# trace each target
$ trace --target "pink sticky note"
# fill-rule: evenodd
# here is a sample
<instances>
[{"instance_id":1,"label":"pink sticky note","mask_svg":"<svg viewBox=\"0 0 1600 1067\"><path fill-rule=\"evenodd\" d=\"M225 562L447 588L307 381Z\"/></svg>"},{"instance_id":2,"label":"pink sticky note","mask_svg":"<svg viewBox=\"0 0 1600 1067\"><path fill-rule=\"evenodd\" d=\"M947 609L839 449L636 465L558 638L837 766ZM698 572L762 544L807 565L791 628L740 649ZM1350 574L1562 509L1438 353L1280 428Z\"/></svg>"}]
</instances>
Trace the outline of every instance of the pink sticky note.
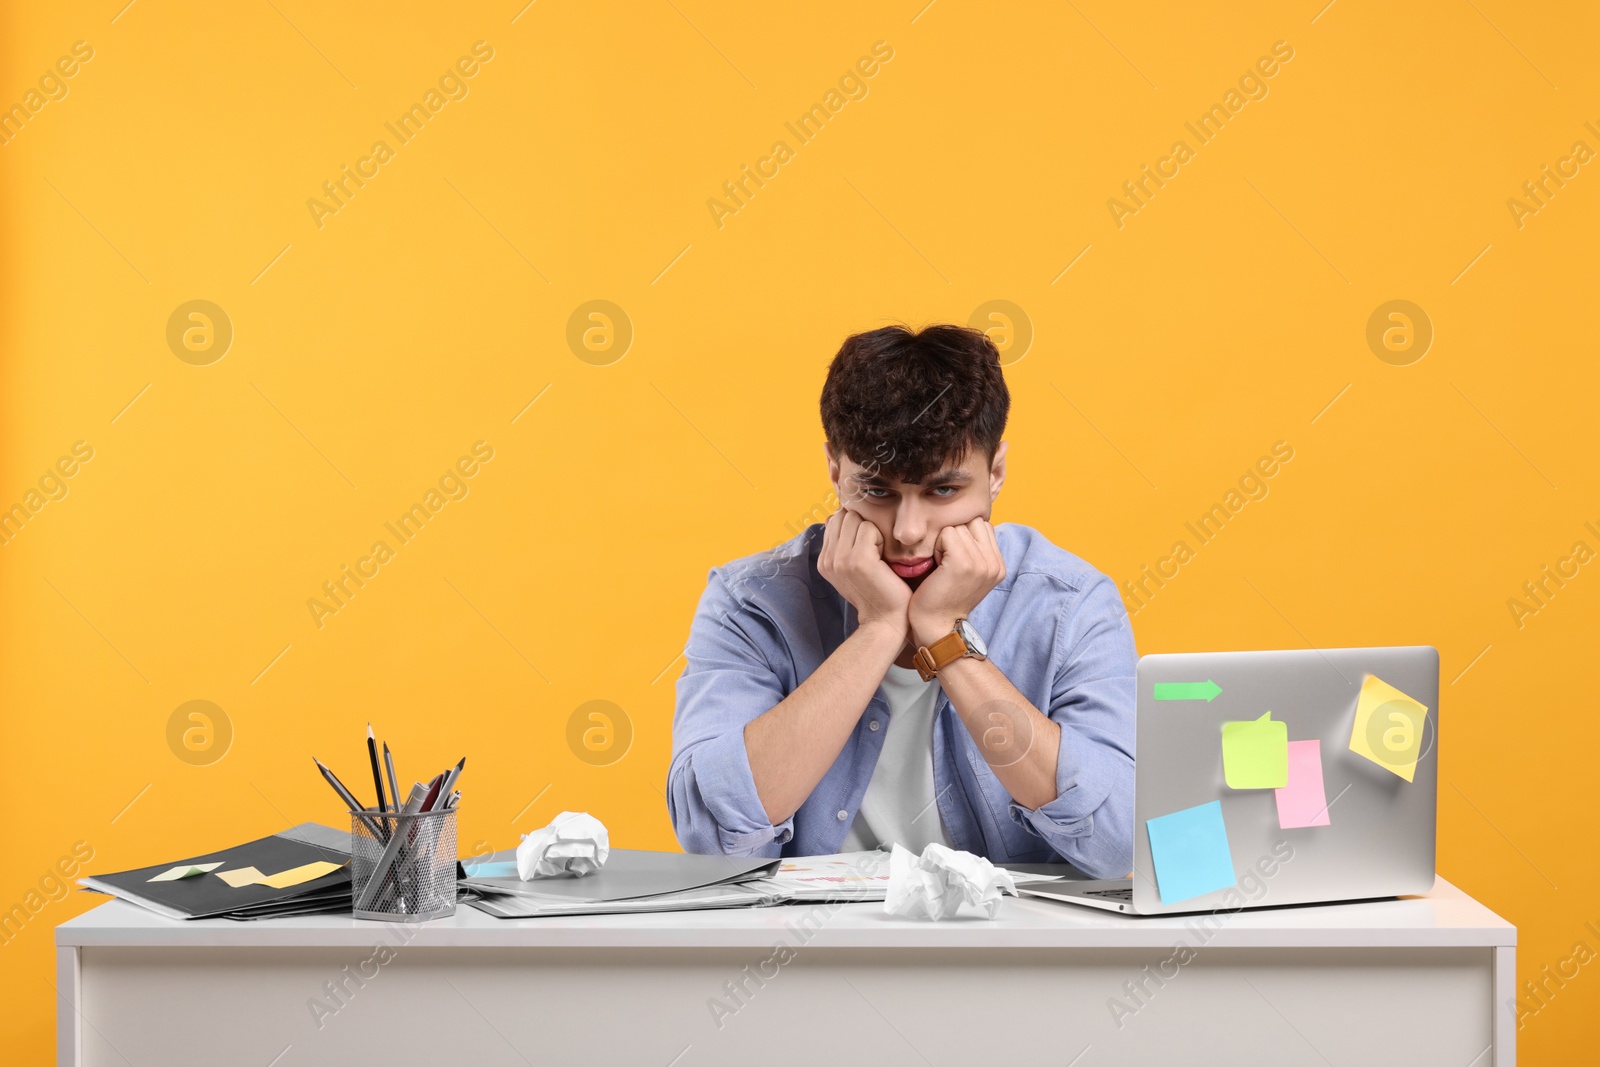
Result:
<instances>
[{"instance_id":1,"label":"pink sticky note","mask_svg":"<svg viewBox=\"0 0 1600 1067\"><path fill-rule=\"evenodd\" d=\"M1320 755L1320 739L1288 742L1288 773L1286 786L1274 790L1280 829L1330 825Z\"/></svg>"}]
</instances>

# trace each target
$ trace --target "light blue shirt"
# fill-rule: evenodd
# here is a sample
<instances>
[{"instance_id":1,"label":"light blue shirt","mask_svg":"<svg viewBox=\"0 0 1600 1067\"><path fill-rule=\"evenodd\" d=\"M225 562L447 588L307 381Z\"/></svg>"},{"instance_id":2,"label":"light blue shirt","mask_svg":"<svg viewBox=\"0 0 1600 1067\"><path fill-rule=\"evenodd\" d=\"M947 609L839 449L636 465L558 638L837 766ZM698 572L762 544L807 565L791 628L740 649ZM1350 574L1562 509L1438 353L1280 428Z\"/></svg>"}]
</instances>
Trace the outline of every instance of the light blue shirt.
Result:
<instances>
[{"instance_id":1,"label":"light blue shirt","mask_svg":"<svg viewBox=\"0 0 1600 1067\"><path fill-rule=\"evenodd\" d=\"M1136 648L1128 617L1112 580L1028 527L1004 523L995 528L1007 575L971 613L968 620L988 644L989 657L1024 697L1061 727L1056 799L1030 810L1011 799L941 689L937 696L933 745L935 800L953 846L1001 862L1068 862L1092 877L1124 877L1132 868ZM855 817L883 746L888 707L881 690L870 701L839 755L799 810L776 826L769 822L757 794L744 741L744 727L793 692L856 629L856 612L816 570L824 527L815 524L784 545L712 570L691 627L685 671L679 679L667 797L678 840L688 852L775 857L837 853Z\"/></svg>"}]
</instances>

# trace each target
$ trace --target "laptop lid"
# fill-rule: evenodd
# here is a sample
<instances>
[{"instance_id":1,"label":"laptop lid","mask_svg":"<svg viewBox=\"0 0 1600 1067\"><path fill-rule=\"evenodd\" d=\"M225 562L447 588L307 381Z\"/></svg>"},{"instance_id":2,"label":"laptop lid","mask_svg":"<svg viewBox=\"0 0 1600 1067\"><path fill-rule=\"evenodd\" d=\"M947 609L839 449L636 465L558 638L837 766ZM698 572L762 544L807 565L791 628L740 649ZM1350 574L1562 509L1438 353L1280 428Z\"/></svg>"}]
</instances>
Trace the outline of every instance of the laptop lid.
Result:
<instances>
[{"instance_id":1,"label":"laptop lid","mask_svg":"<svg viewBox=\"0 0 1600 1067\"><path fill-rule=\"evenodd\" d=\"M1137 756L1133 892L1136 912L1154 914L1371 898L1427 892L1434 883L1438 740L1439 653L1430 646L1167 654L1143 656L1137 666Z\"/></svg>"}]
</instances>

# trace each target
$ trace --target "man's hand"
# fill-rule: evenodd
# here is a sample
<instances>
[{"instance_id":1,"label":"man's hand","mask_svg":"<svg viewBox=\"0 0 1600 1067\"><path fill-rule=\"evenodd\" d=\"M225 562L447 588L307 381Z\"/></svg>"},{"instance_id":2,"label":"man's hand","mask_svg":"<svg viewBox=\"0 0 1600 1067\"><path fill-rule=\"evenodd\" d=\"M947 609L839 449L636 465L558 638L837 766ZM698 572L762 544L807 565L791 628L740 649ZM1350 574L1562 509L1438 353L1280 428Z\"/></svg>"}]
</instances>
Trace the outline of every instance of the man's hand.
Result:
<instances>
[{"instance_id":1,"label":"man's hand","mask_svg":"<svg viewBox=\"0 0 1600 1067\"><path fill-rule=\"evenodd\" d=\"M908 628L908 606L912 600L910 588L885 562L882 555L883 539L877 528L854 512L841 508L827 520L818 562L819 573L855 608L861 625L886 623L903 636Z\"/></svg>"},{"instance_id":2,"label":"man's hand","mask_svg":"<svg viewBox=\"0 0 1600 1067\"><path fill-rule=\"evenodd\" d=\"M1005 577L1006 569L991 525L980 516L965 525L946 527L940 531L935 544L935 553L938 563L913 594L908 611L913 644L925 646L950 632L958 619L966 617L987 594Z\"/></svg>"}]
</instances>

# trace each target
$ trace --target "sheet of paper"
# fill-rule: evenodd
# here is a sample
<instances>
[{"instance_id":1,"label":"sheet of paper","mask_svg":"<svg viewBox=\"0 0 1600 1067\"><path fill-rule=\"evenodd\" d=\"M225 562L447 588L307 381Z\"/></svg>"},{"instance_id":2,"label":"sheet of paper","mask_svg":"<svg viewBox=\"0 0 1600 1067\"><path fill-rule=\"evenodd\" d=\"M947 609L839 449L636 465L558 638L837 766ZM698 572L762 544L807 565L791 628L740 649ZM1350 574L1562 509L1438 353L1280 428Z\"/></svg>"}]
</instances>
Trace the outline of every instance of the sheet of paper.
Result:
<instances>
[{"instance_id":1,"label":"sheet of paper","mask_svg":"<svg viewBox=\"0 0 1600 1067\"><path fill-rule=\"evenodd\" d=\"M1287 758L1287 724L1273 720L1269 711L1256 720L1224 722L1222 729L1222 747L1225 781L1230 789L1284 788L1288 781Z\"/></svg>"},{"instance_id":2,"label":"sheet of paper","mask_svg":"<svg viewBox=\"0 0 1600 1067\"><path fill-rule=\"evenodd\" d=\"M263 877L260 871L253 866L242 868L216 872L216 876L220 878L230 886L234 888L238 888L256 883Z\"/></svg>"},{"instance_id":3,"label":"sheet of paper","mask_svg":"<svg viewBox=\"0 0 1600 1067\"><path fill-rule=\"evenodd\" d=\"M1286 787L1274 790L1280 829L1330 825L1320 752L1320 739L1288 742L1288 775Z\"/></svg>"},{"instance_id":4,"label":"sheet of paper","mask_svg":"<svg viewBox=\"0 0 1600 1067\"><path fill-rule=\"evenodd\" d=\"M1234 887L1236 880L1220 800L1207 803L1148 820L1146 824L1160 898L1164 905L1170 905L1214 891Z\"/></svg>"},{"instance_id":5,"label":"sheet of paper","mask_svg":"<svg viewBox=\"0 0 1600 1067\"><path fill-rule=\"evenodd\" d=\"M1425 729L1428 709L1419 702L1373 675L1367 675L1360 690L1349 746L1351 750L1409 782L1413 781Z\"/></svg>"},{"instance_id":6,"label":"sheet of paper","mask_svg":"<svg viewBox=\"0 0 1600 1067\"><path fill-rule=\"evenodd\" d=\"M175 866L148 879L147 882L157 882L179 880L207 873L222 865L223 860L204 864L187 864Z\"/></svg>"}]
</instances>

